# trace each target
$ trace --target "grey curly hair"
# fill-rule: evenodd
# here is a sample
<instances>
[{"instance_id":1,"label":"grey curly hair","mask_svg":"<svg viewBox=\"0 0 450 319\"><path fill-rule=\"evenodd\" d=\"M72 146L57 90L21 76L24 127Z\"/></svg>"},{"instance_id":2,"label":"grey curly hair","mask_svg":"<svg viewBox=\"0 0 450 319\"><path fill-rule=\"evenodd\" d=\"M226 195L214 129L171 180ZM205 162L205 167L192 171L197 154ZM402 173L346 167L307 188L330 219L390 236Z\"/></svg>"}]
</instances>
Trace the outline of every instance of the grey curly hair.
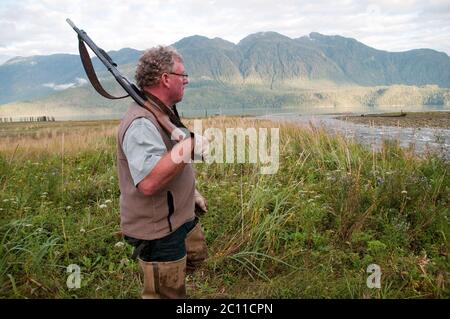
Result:
<instances>
[{"instance_id":1,"label":"grey curly hair","mask_svg":"<svg viewBox=\"0 0 450 319\"><path fill-rule=\"evenodd\" d=\"M172 72L175 60L183 62L182 56L172 47L168 46L158 46L145 51L138 61L135 76L136 81L138 86L142 89L147 86L153 86L159 83L161 75L166 72Z\"/></svg>"}]
</instances>

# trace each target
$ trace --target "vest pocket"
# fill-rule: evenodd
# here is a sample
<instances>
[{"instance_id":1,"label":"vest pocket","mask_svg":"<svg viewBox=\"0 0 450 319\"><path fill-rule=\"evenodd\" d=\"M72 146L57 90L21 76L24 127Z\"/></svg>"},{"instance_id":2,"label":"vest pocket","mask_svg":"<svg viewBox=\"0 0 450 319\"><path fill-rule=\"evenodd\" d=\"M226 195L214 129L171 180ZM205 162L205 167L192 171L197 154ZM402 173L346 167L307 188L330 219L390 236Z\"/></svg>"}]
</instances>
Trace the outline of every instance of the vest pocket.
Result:
<instances>
[{"instance_id":1,"label":"vest pocket","mask_svg":"<svg viewBox=\"0 0 450 319\"><path fill-rule=\"evenodd\" d=\"M173 196L171 192L172 191L167 191L167 196L168 214L167 219L168 221L170 232L172 232L172 226L171 221L170 219L174 212L174 201Z\"/></svg>"}]
</instances>

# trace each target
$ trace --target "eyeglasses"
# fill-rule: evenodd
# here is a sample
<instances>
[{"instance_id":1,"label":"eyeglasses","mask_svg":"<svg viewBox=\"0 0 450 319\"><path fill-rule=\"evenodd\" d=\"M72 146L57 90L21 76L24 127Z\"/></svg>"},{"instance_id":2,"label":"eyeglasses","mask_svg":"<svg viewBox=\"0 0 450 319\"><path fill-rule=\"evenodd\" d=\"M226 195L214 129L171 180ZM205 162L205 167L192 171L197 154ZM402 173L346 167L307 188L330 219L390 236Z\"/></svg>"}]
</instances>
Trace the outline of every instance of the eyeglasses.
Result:
<instances>
[{"instance_id":1,"label":"eyeglasses","mask_svg":"<svg viewBox=\"0 0 450 319\"><path fill-rule=\"evenodd\" d=\"M184 77L187 78L188 78L188 74L182 74L173 72L169 72L169 74L171 74Z\"/></svg>"}]
</instances>

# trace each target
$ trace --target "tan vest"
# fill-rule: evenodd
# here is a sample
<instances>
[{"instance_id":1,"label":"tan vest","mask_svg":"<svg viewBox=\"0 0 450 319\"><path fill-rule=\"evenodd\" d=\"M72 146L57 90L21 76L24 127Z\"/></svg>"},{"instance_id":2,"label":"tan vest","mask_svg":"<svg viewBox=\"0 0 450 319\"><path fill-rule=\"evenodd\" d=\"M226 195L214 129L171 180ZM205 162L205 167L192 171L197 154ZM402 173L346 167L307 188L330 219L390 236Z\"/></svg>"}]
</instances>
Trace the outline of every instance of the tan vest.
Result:
<instances>
[{"instance_id":1,"label":"tan vest","mask_svg":"<svg viewBox=\"0 0 450 319\"><path fill-rule=\"evenodd\" d=\"M163 189L151 196L147 196L141 193L134 184L129 168L127 160L122 147L123 143L123 139L128 128L135 119L143 117L151 121L159 131L168 151L176 144L160 126L153 114L141 107L137 103L133 103L128 110L121 122L119 127L117 139L118 143L117 166L119 180L120 196L120 205L121 227L123 234L137 239L150 240L161 238L176 230L179 227L186 222L194 219L194 208L195 174L191 163L187 164L182 172L178 175Z\"/></svg>"}]
</instances>

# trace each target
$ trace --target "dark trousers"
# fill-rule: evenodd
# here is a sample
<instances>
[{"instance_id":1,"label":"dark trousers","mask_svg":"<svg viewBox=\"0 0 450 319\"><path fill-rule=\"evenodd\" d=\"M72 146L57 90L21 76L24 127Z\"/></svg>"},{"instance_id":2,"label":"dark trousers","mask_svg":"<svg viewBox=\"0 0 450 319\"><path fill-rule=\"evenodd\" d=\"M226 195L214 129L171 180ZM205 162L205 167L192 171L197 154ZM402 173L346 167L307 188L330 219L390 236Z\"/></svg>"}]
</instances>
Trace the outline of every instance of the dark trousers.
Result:
<instances>
[{"instance_id":1,"label":"dark trousers","mask_svg":"<svg viewBox=\"0 0 450 319\"><path fill-rule=\"evenodd\" d=\"M165 262L178 260L182 258L186 255L186 249L185 242L186 236L194 227L198 223L198 219L196 216L195 219L182 225L176 230L170 234L162 238L153 240L143 240L137 239L127 236L124 237L125 241L135 247L133 257L138 257L142 260L148 262Z\"/></svg>"}]
</instances>

